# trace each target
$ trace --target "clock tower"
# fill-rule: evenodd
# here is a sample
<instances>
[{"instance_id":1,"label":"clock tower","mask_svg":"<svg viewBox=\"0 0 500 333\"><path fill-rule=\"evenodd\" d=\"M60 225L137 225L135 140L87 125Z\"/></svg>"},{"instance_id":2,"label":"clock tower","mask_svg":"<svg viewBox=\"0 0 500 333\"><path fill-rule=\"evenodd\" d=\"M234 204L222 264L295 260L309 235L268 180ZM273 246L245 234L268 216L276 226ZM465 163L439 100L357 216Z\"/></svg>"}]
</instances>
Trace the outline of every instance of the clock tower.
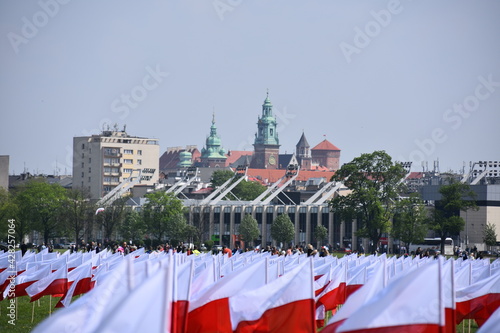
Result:
<instances>
[{"instance_id":1,"label":"clock tower","mask_svg":"<svg viewBox=\"0 0 500 333\"><path fill-rule=\"evenodd\" d=\"M279 169L279 141L278 134L276 130L277 124L276 119L272 112L272 105L267 92L266 98L262 107L262 115L258 119L257 123L258 127L257 133L255 135L254 148L254 152L250 168L256 168Z\"/></svg>"}]
</instances>

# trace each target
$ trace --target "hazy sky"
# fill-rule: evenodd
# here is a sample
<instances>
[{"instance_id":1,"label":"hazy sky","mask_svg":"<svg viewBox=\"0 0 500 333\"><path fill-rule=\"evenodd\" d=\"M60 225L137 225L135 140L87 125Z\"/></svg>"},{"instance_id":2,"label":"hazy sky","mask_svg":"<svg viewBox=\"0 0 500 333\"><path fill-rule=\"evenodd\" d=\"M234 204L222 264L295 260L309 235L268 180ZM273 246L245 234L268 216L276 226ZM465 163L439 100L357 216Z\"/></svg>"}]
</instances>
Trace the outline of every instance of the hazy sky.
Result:
<instances>
[{"instance_id":1,"label":"hazy sky","mask_svg":"<svg viewBox=\"0 0 500 333\"><path fill-rule=\"evenodd\" d=\"M53 174L57 166L59 174L71 173L72 137L99 133L103 126L117 124L131 135L159 138L161 154L169 147L195 144L201 150L209 133L213 109L224 148L231 150L251 150L257 122L268 89L277 119L282 153L293 152L303 130L312 148L325 137L341 149L341 163L346 163L363 153L385 150L396 159L413 161L413 171L421 170L421 160L427 160L430 168L438 158L441 171L462 169L463 162L500 159L500 1L372 1L282 1L198 0L186 1L68 0L0 1L0 155L10 155L10 172L21 173L25 166L29 172Z\"/></svg>"}]
</instances>

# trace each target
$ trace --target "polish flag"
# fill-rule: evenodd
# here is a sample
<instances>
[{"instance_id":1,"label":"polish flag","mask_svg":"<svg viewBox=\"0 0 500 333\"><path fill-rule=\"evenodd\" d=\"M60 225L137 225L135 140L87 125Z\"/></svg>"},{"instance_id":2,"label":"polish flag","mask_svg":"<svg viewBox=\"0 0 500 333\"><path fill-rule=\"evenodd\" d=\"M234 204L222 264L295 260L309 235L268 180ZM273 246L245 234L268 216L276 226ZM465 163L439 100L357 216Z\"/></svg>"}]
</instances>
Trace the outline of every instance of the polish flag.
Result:
<instances>
[{"instance_id":1,"label":"polish flag","mask_svg":"<svg viewBox=\"0 0 500 333\"><path fill-rule=\"evenodd\" d=\"M497 331L500 326L500 308L498 308L488 319L480 328L477 332L478 333L489 333Z\"/></svg>"},{"instance_id":2,"label":"polish flag","mask_svg":"<svg viewBox=\"0 0 500 333\"><path fill-rule=\"evenodd\" d=\"M258 261L251 264L243 269L234 272L220 279L202 293L198 295L196 299L191 300L189 304L188 325L188 332L192 333L217 332L232 332L231 322L229 308L229 297L243 291L252 290L265 285L266 275L266 261L260 258Z\"/></svg>"},{"instance_id":3,"label":"polish flag","mask_svg":"<svg viewBox=\"0 0 500 333\"><path fill-rule=\"evenodd\" d=\"M178 266L174 264L174 274L172 294L172 310L171 328L173 333L183 333L187 332L187 325L189 305L191 283L193 279L194 269L194 261L190 261Z\"/></svg>"},{"instance_id":4,"label":"polish flag","mask_svg":"<svg viewBox=\"0 0 500 333\"><path fill-rule=\"evenodd\" d=\"M238 333L267 332L275 333L282 332L308 333L316 331L313 280L313 269L312 258L309 258L289 272L267 284L257 289L239 293L229 298L229 303L231 322L233 332Z\"/></svg>"},{"instance_id":5,"label":"polish flag","mask_svg":"<svg viewBox=\"0 0 500 333\"><path fill-rule=\"evenodd\" d=\"M353 313L337 328L336 332L348 332L352 333L371 332L410 332L440 333L444 331L445 322L441 273L441 266L437 260L423 265L409 274L405 274L391 280L386 287L361 306Z\"/></svg>"},{"instance_id":6,"label":"polish flag","mask_svg":"<svg viewBox=\"0 0 500 333\"><path fill-rule=\"evenodd\" d=\"M117 303L107 311L106 317L102 317L92 332L108 333L117 332L173 332L171 325L172 312L174 269L174 264L170 261L169 264L164 266L153 276L145 280Z\"/></svg>"},{"instance_id":7,"label":"polish flag","mask_svg":"<svg viewBox=\"0 0 500 333\"><path fill-rule=\"evenodd\" d=\"M130 294L133 289L129 282L128 277L132 263L130 260L123 260L118 266L101 279L99 284L93 289L72 303L69 307L61 309L56 312L37 326L33 331L37 333L48 332L60 332L70 331L74 333L89 332L97 332L96 328L100 323L111 315L111 311L116 307Z\"/></svg>"},{"instance_id":8,"label":"polish flag","mask_svg":"<svg viewBox=\"0 0 500 333\"><path fill-rule=\"evenodd\" d=\"M68 281L70 285L69 289L63 297L59 301L56 305L56 308L69 306L73 297L90 291L91 287L92 269L90 260L88 262L81 265L76 268L68 273Z\"/></svg>"},{"instance_id":9,"label":"polish flag","mask_svg":"<svg viewBox=\"0 0 500 333\"><path fill-rule=\"evenodd\" d=\"M56 271L42 278L28 287L26 288L26 292L31 298L31 302L35 301L43 296L48 295L56 295L65 294L68 290L68 274L67 267L68 266L64 265Z\"/></svg>"},{"instance_id":10,"label":"polish flag","mask_svg":"<svg viewBox=\"0 0 500 333\"><path fill-rule=\"evenodd\" d=\"M500 274L495 274L495 275L477 282L469 286L456 291L456 300L457 324L461 322L464 319L475 319L478 324L479 325L483 324L489 317L500 305Z\"/></svg>"},{"instance_id":11,"label":"polish flag","mask_svg":"<svg viewBox=\"0 0 500 333\"><path fill-rule=\"evenodd\" d=\"M334 333L343 322L353 314L359 310L359 308L369 301L375 295L383 289L385 285L385 265L379 265L373 277L366 282L361 288L352 294L350 298L346 300L345 304L341 307L339 311L335 313L326 326L322 331L325 333Z\"/></svg>"},{"instance_id":12,"label":"polish flag","mask_svg":"<svg viewBox=\"0 0 500 333\"><path fill-rule=\"evenodd\" d=\"M345 303L346 277L346 265L338 265L333 267L331 273L330 272L331 280L327 287L317 297L317 306L324 305L326 311L330 311L335 309L339 305Z\"/></svg>"},{"instance_id":13,"label":"polish flag","mask_svg":"<svg viewBox=\"0 0 500 333\"><path fill-rule=\"evenodd\" d=\"M26 289L33 284L41 279L45 278L47 276L51 273L50 264L40 269L29 269L20 274L16 276L15 284L16 284L14 292L14 297L26 296L27 295ZM7 298L8 289L4 290L4 298Z\"/></svg>"}]
</instances>

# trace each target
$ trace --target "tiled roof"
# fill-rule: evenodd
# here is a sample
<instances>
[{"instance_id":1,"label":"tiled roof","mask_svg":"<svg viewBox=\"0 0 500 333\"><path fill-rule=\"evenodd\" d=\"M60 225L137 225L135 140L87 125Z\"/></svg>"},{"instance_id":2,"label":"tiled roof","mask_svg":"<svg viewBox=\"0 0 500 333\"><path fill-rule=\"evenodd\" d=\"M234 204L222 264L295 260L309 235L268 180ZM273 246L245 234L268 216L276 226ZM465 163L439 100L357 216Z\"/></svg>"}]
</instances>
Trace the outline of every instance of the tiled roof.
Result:
<instances>
[{"instance_id":1,"label":"tiled roof","mask_svg":"<svg viewBox=\"0 0 500 333\"><path fill-rule=\"evenodd\" d=\"M198 149L191 146L187 149L181 147L178 149L173 148L166 151L160 158L160 170L171 169L175 169L180 161L179 154L184 151L188 151L192 153L192 160L194 161L198 160L201 155Z\"/></svg>"},{"instance_id":2,"label":"tiled roof","mask_svg":"<svg viewBox=\"0 0 500 333\"><path fill-rule=\"evenodd\" d=\"M253 155L253 151L240 151L230 150L226 156L227 156L226 165L231 165L234 163L242 156L251 155L249 156Z\"/></svg>"},{"instance_id":3,"label":"tiled roof","mask_svg":"<svg viewBox=\"0 0 500 333\"><path fill-rule=\"evenodd\" d=\"M419 179L423 178L423 175L425 175L421 172L411 172L407 178L405 179Z\"/></svg>"},{"instance_id":4,"label":"tiled roof","mask_svg":"<svg viewBox=\"0 0 500 333\"><path fill-rule=\"evenodd\" d=\"M263 181L267 181L269 183L275 182L279 179L285 175L286 170L282 169L248 169L247 174L250 177L254 177ZM300 171L298 177L295 179L298 181L306 181L311 178L315 178L322 177L326 178L327 181L330 181L330 178L336 173L331 171Z\"/></svg>"},{"instance_id":5,"label":"tiled roof","mask_svg":"<svg viewBox=\"0 0 500 333\"><path fill-rule=\"evenodd\" d=\"M333 150L340 151L340 149L334 145L326 139L325 139L313 148L311 149L314 150Z\"/></svg>"}]
</instances>

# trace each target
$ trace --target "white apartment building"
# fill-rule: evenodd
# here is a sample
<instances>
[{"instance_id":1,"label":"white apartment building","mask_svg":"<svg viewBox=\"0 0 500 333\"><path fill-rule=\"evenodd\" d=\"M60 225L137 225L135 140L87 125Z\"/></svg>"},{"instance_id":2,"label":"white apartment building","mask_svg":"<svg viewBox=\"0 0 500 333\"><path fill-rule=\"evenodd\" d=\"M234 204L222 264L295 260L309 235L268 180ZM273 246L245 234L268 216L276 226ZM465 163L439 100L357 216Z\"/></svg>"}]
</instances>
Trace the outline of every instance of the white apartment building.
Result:
<instances>
[{"instance_id":1,"label":"white apartment building","mask_svg":"<svg viewBox=\"0 0 500 333\"><path fill-rule=\"evenodd\" d=\"M153 185L158 182L159 174L159 140L155 139L130 136L125 131L107 130L98 135L79 137L73 137L73 188L81 188L88 189L92 199L100 199L114 188L133 174L137 175L139 169L142 173L140 185Z\"/></svg>"}]
</instances>

